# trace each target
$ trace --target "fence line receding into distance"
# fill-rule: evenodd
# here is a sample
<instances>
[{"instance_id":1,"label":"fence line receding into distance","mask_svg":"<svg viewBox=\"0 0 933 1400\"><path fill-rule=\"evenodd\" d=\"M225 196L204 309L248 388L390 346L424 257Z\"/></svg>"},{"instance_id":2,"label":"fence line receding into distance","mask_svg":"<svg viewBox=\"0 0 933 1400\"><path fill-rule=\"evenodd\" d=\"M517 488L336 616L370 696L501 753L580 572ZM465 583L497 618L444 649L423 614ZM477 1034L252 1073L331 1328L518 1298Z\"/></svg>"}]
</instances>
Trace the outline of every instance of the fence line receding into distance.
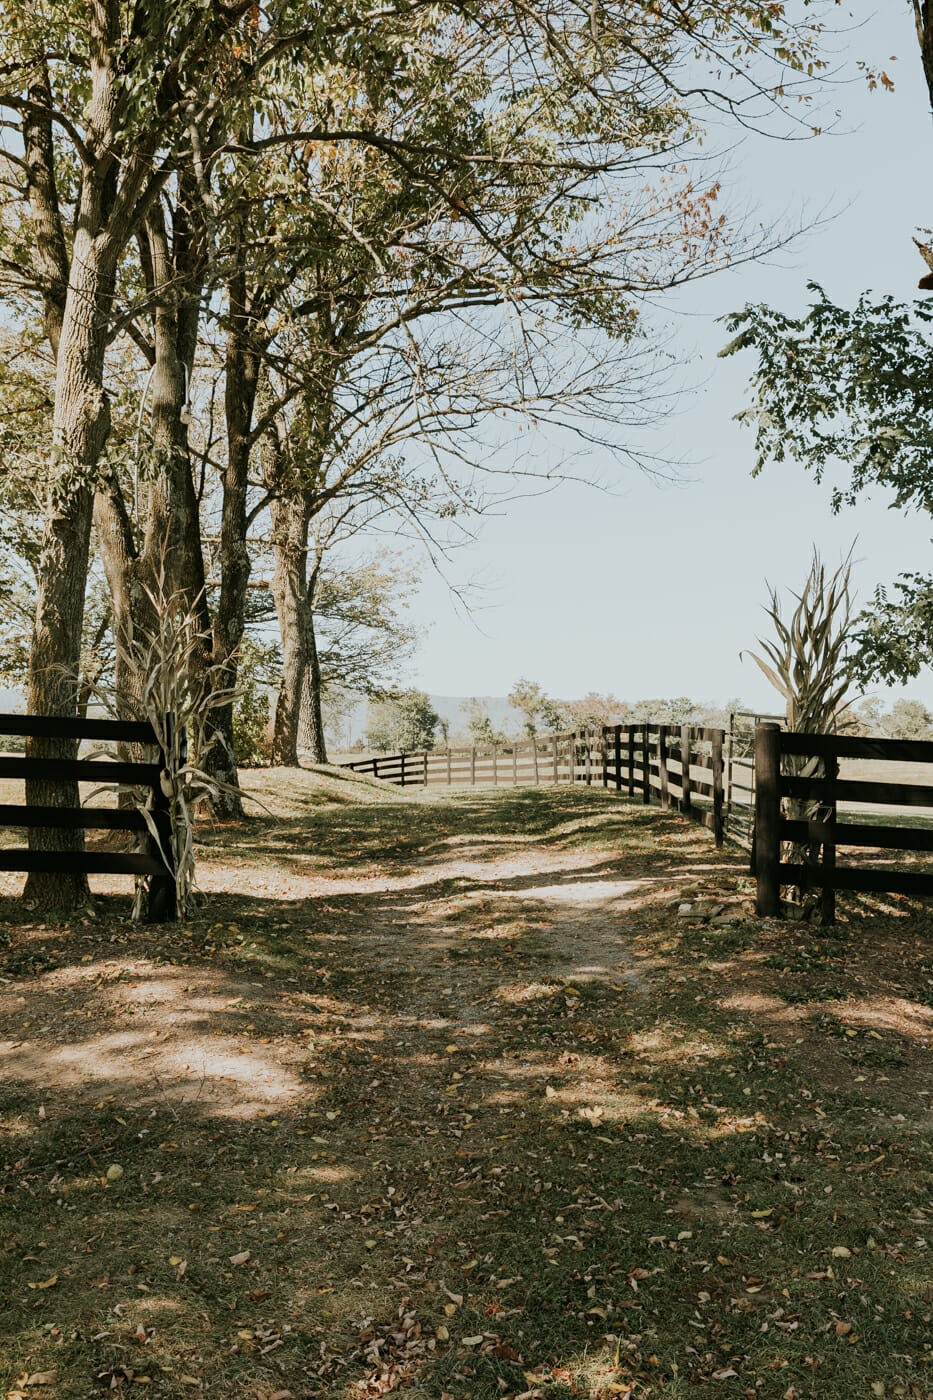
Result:
<instances>
[{"instance_id":1,"label":"fence line receding into distance","mask_svg":"<svg viewBox=\"0 0 933 1400\"><path fill-rule=\"evenodd\" d=\"M345 762L339 766L400 786L491 786L554 784L581 784L601 786L674 809L713 830L717 845L722 843L725 822L724 729L643 723L556 734L496 746L437 749L412 753L383 754Z\"/></svg>"}]
</instances>

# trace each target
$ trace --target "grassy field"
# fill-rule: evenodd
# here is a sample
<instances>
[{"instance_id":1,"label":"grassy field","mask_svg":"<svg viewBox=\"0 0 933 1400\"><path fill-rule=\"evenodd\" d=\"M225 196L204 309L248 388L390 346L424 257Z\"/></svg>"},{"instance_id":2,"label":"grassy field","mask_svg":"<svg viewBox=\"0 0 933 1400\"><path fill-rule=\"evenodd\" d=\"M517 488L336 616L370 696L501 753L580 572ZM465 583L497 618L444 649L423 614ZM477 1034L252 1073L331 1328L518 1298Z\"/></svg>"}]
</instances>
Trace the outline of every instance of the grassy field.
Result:
<instances>
[{"instance_id":1,"label":"grassy field","mask_svg":"<svg viewBox=\"0 0 933 1400\"><path fill-rule=\"evenodd\" d=\"M201 830L202 917L185 927L132 928L128 881L101 882L97 916L56 926L31 921L13 896L18 876L0 879L0 1397L69 1400L111 1393L224 1400L348 1400L393 1392L436 1400L736 1397L787 1400L933 1396L933 1116L933 927L929 913L898 897L860 898L830 931L750 918L745 852L715 849L708 831L594 789L539 788L403 794L340 774L249 775L269 810L241 824Z\"/></svg>"}]
</instances>

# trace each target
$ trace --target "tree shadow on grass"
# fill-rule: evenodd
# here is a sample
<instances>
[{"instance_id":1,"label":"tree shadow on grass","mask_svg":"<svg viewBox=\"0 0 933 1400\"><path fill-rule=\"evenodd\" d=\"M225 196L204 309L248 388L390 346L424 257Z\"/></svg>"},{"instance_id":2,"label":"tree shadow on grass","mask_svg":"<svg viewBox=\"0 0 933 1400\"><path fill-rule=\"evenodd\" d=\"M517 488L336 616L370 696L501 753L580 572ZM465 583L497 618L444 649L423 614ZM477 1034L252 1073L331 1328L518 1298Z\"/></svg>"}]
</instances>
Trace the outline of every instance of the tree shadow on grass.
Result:
<instances>
[{"instance_id":1,"label":"tree shadow on grass","mask_svg":"<svg viewBox=\"0 0 933 1400\"><path fill-rule=\"evenodd\" d=\"M927 1128L893 1085L883 1106L852 1080L822 1085L811 1052L779 1033L787 1000L767 992L783 944L752 925L719 930L673 918L669 879L731 877L732 855L717 856L706 833L670 818L642 815L617 836L616 828L558 833L581 816L578 799L535 811L547 858L538 872L491 880L484 869L447 881L436 853L442 842L502 834L485 805L396 810L403 850L383 857L384 886L297 900L252 894L264 854L242 859L244 890L212 899L205 918L186 928L131 929L112 904L97 923L17 930L10 955L39 946L50 963L0 975L5 1081L0 1091L0 1286L7 1301L1 1383L53 1370L59 1378L26 1394L80 1397L147 1384L154 1396L357 1398L403 1384L411 1396L481 1400L539 1390L546 1396L706 1396L740 1386L767 1400L788 1394L842 1400L880 1385L924 1388L931 1280L923 1231L933 1160ZM572 927L612 924L651 971L645 990L567 975L558 947L569 916L559 895L587 890ZM351 840L390 843L392 826L369 829L369 810L322 837L324 856ZM424 843L422 886L388 888L411 859L413 841ZM728 1002L735 987L769 1001L744 1009ZM627 903L617 886L640 871L644 882ZM640 854L652 831L674 848Z\"/></svg>"}]
</instances>

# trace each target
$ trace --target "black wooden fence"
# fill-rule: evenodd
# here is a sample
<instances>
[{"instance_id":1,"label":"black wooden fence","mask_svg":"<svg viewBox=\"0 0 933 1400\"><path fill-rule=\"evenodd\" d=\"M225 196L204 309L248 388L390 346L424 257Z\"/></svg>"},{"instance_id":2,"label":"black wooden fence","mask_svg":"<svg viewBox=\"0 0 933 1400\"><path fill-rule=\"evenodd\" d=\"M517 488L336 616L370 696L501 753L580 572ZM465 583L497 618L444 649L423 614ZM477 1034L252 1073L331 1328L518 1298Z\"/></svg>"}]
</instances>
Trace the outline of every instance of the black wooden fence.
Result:
<instances>
[{"instance_id":1,"label":"black wooden fence","mask_svg":"<svg viewBox=\"0 0 933 1400\"><path fill-rule=\"evenodd\" d=\"M642 723L563 733L497 746L452 748L374 756L345 762L339 766L400 786L487 786L559 783L596 785L672 808L713 829L716 843L722 845L724 825L724 793L723 730L692 726L672 726Z\"/></svg>"},{"instance_id":2,"label":"black wooden fence","mask_svg":"<svg viewBox=\"0 0 933 1400\"><path fill-rule=\"evenodd\" d=\"M71 742L74 758L0 757L0 779L39 779L48 782L118 784L153 789L151 813L168 863L163 859L141 812L132 808L109 807L0 804L0 826L47 832L54 830L122 830L145 834L144 850L132 852L11 848L0 848L0 870L103 873L149 875L148 916L153 921L176 917L175 876L172 868L171 818L168 799L162 793L160 777L167 760L150 723L111 720L0 715L0 734ZM77 758L77 745L81 739L118 744L135 744L157 751L155 762L133 762Z\"/></svg>"},{"instance_id":3,"label":"black wooden fence","mask_svg":"<svg viewBox=\"0 0 933 1400\"><path fill-rule=\"evenodd\" d=\"M844 815L839 821L838 803L870 804L871 808L933 808L933 742L891 740L782 732L777 725L760 725L756 731L756 774L754 871L757 882L757 912L761 917L779 916L781 886L821 889L823 923L834 922L836 890L933 895L933 871L899 871L875 866L839 865L837 855L840 848L869 848L909 852L933 852L933 829L898 825L880 820L875 812ZM875 781L839 775L840 760L859 759L925 765L926 782ZM798 858L784 860L781 847L790 842L790 854Z\"/></svg>"}]
</instances>

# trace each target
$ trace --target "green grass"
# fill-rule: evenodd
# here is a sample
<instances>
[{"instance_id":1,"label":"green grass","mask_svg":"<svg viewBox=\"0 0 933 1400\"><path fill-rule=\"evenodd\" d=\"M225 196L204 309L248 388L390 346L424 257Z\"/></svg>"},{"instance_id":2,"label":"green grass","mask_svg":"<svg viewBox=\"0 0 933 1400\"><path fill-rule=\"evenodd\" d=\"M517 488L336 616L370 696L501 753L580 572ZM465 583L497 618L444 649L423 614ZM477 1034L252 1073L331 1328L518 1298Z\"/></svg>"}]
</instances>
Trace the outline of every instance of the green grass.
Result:
<instances>
[{"instance_id":1,"label":"green grass","mask_svg":"<svg viewBox=\"0 0 933 1400\"><path fill-rule=\"evenodd\" d=\"M11 943L0 951L0 1043L32 1038L35 1069L0 1086L0 1294L5 1298L0 1393L70 1400L108 1393L266 1400L277 1392L340 1400L398 1390L416 1400L498 1400L504 1396L834 1400L933 1393L930 1069L921 995L931 966L928 916L906 908L901 919L845 914L836 931L701 925L672 912L684 887L748 897L744 853L716 852L706 831L600 792L556 789L401 795L331 777L249 776L276 814L201 833L203 872L235 872L188 929L130 929L125 895L106 896L98 921L26 925L12 901L3 906ZM64 1024L92 1079L101 1038L170 1033L195 1047L236 1045L257 1076L281 1074L295 1089L272 1107L246 1109L205 1092L185 1104L153 1084L143 1060L98 1090L61 1091L52 1080ZM558 954L567 937L622 938L645 989L569 976ZM898 1032L876 1019L894 995L917 1010ZM535 897L554 885L591 891L578 906ZM591 892L603 880L617 892L603 903ZM644 881L627 901L618 887Z\"/></svg>"}]
</instances>

